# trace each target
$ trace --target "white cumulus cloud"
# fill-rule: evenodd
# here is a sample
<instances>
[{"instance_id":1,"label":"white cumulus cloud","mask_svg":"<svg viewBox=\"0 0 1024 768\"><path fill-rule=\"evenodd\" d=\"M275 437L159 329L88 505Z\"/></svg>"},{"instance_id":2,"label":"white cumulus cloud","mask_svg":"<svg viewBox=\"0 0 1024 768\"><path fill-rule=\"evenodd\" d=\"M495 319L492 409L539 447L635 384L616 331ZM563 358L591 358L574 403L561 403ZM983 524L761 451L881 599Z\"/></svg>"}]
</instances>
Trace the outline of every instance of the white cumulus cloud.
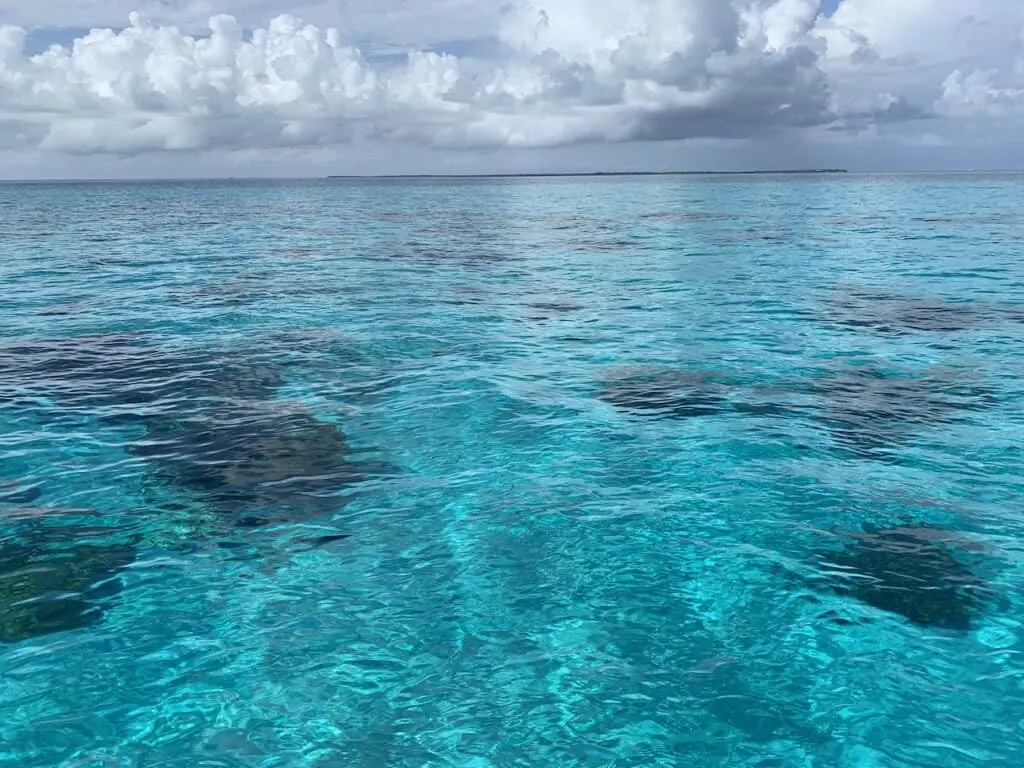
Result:
<instances>
[{"instance_id":1,"label":"white cumulus cloud","mask_svg":"<svg viewBox=\"0 0 1024 768\"><path fill-rule=\"evenodd\" d=\"M819 23L818 30L828 47L823 63L834 92L847 101L839 109L855 111L852 105L883 104L902 98L945 117L968 118L1002 110L1014 99L1014 71L1019 68L1024 28L1024 3L1008 0L843 0L833 17Z\"/></svg>"},{"instance_id":2,"label":"white cumulus cloud","mask_svg":"<svg viewBox=\"0 0 1024 768\"><path fill-rule=\"evenodd\" d=\"M9 26L0 33L0 106L7 121L4 142L77 152L134 152L231 146L266 147L333 143L360 136L401 138L441 146L547 146L584 141L755 134L778 127L827 121L827 90L809 35L818 12L817 0L608 0L598 5L580 0L546 0L543 6L526 3L506 9L495 32L509 54L498 61L412 50L401 63L372 61L335 28L313 26L285 13L249 35L231 15L212 16L207 35L191 35L132 13L124 30L96 29L66 45L27 56L24 29Z\"/></svg>"},{"instance_id":3,"label":"white cumulus cloud","mask_svg":"<svg viewBox=\"0 0 1024 768\"><path fill-rule=\"evenodd\" d=\"M212 1L145 2L142 13L131 12L124 28L98 28L37 53L27 50L28 26L0 26L0 149L131 155L148 152L336 146L350 142L395 140L438 148L550 147L582 143L706 138L749 139L814 128L860 129L923 119L975 119L1022 114L1024 5L1000 0L844 0L829 19L821 15L820 0L525 0L481 2L471 22L459 25L457 10L474 5L466 0L444 0L437 9L452 14L452 41L489 30L489 55L443 54L444 46L411 48L399 57L378 55L395 41L378 29L378 45L360 42L345 13L366 30L368 0L350 0L337 6L311 1L306 5L317 24L283 12L254 30L252 15L273 10L270 1L223 0L234 15L213 13L199 30L198 15L216 10ZM421 18L420 6L405 0L381 0L397 19ZM28 5L0 0L0 9L38 25ZM394 39L411 40L416 24L404 23ZM99 13L102 3L77 3L78 13ZM443 43L434 27L421 42ZM41 8L62 1L41 0Z\"/></svg>"}]
</instances>

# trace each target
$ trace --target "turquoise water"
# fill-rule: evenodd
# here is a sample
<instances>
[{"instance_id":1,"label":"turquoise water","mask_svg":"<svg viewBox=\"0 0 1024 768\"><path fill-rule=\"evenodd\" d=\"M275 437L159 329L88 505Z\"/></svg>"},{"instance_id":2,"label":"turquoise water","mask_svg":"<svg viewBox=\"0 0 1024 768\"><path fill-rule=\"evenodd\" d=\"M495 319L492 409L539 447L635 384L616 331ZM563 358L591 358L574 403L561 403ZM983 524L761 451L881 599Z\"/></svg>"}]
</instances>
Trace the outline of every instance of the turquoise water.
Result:
<instances>
[{"instance_id":1,"label":"turquoise water","mask_svg":"<svg viewBox=\"0 0 1024 768\"><path fill-rule=\"evenodd\" d=\"M18 185L0 186L0 613L0 766L41 766L467 766L1018 766L1024 759L1024 544L1024 379L1024 177L846 176Z\"/></svg>"}]
</instances>

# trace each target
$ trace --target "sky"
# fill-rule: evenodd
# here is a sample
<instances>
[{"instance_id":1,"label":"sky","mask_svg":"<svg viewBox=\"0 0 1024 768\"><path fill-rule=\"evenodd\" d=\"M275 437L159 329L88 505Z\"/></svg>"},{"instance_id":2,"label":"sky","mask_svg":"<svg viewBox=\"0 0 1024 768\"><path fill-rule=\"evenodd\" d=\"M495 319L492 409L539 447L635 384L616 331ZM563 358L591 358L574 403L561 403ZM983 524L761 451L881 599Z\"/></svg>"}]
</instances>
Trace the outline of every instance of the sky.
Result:
<instances>
[{"instance_id":1,"label":"sky","mask_svg":"<svg viewBox=\"0 0 1024 768\"><path fill-rule=\"evenodd\" d=\"M1018 0L410 0L0 0L0 178L92 178L250 176L316 176L342 174L708 170L832 167L861 171L1024 170L1024 2Z\"/></svg>"}]
</instances>

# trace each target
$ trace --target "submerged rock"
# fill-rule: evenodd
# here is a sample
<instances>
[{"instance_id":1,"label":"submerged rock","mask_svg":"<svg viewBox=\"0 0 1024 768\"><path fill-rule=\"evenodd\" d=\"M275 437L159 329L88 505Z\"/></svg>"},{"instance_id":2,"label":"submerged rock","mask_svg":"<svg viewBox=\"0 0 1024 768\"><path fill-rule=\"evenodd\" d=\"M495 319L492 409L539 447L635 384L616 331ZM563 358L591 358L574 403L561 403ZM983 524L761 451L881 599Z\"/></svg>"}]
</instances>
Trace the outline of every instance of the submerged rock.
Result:
<instances>
[{"instance_id":1,"label":"submerged rock","mask_svg":"<svg viewBox=\"0 0 1024 768\"><path fill-rule=\"evenodd\" d=\"M598 398L622 410L656 416L680 419L718 414L730 409L729 390L721 376L713 373L658 366L649 368L627 369L609 378L600 389Z\"/></svg>"},{"instance_id":2,"label":"submerged rock","mask_svg":"<svg viewBox=\"0 0 1024 768\"><path fill-rule=\"evenodd\" d=\"M934 368L923 371L886 370L874 365L847 365L809 380L784 382L780 384L760 384L712 371L691 371L663 366L627 369L605 379L597 398L627 412L659 418L682 419L730 414L777 419L807 418L827 429L837 447L859 458L887 461L912 435L935 427L961 422L971 413L995 407L999 402L996 390L977 380L971 373L955 369Z\"/></svg>"},{"instance_id":3,"label":"submerged rock","mask_svg":"<svg viewBox=\"0 0 1024 768\"><path fill-rule=\"evenodd\" d=\"M20 505L31 504L38 500L42 494L42 488L40 484L32 485L27 485L17 484L13 482L2 482L0 485L0 505Z\"/></svg>"},{"instance_id":4,"label":"submerged rock","mask_svg":"<svg viewBox=\"0 0 1024 768\"><path fill-rule=\"evenodd\" d=\"M999 402L994 390L967 378L960 372L934 369L921 373L886 371L874 366L847 367L810 382L806 388L808 392L822 398L822 405L815 418L828 428L836 444L862 458L875 459L884 458L890 450L901 445L913 434L933 427L955 423L969 413L994 407Z\"/></svg>"},{"instance_id":5,"label":"submerged rock","mask_svg":"<svg viewBox=\"0 0 1024 768\"><path fill-rule=\"evenodd\" d=\"M871 533L860 533L850 536L842 549L815 551L819 572L813 580L819 586L825 585L835 592L887 612L898 615L919 626L965 631L971 630L974 622L998 597L995 588L975 573L962 559L966 552L958 535L921 525L886 529Z\"/></svg>"},{"instance_id":6,"label":"submerged rock","mask_svg":"<svg viewBox=\"0 0 1024 768\"><path fill-rule=\"evenodd\" d=\"M127 427L125 449L144 460L162 480L187 492L182 500L204 515L210 511L230 512L240 526L258 527L269 521L324 514L338 507L340 492L373 474L391 473L391 467L354 461L344 434L333 424L321 421L294 407L283 408L274 399L294 358L309 358L308 349L295 350L285 337L270 345L271 353L160 347L144 335L112 335L69 338L28 344L0 345L0 390L6 385L40 395L55 406L45 412L56 417L81 409L110 427ZM351 354L352 344L325 331L304 334L316 353L335 360L341 351ZM30 496L18 495L11 498L24 504Z\"/></svg>"},{"instance_id":7,"label":"submerged rock","mask_svg":"<svg viewBox=\"0 0 1024 768\"><path fill-rule=\"evenodd\" d=\"M203 400L229 401L241 398L262 398L270 395L283 383L283 365L249 354L245 355L225 350L201 350L154 345L143 333L81 336L4 345L0 346L0 388L44 396L65 407L121 409L131 416L139 407L174 404L194 404Z\"/></svg>"},{"instance_id":8,"label":"submerged rock","mask_svg":"<svg viewBox=\"0 0 1024 768\"><path fill-rule=\"evenodd\" d=\"M130 444L128 451L153 463L159 476L196 494L220 510L236 514L236 525L256 528L282 514L287 520L327 513L339 505L338 492L369 477L369 466L350 461L352 453L342 431L333 424L317 420L305 412L264 409L253 412L227 409L207 419L153 421L145 439Z\"/></svg>"},{"instance_id":9,"label":"submerged rock","mask_svg":"<svg viewBox=\"0 0 1024 768\"><path fill-rule=\"evenodd\" d=\"M854 293L835 300L832 304L826 319L832 323L858 329L864 329L886 334L901 335L917 332L950 333L972 329L985 324L998 314L998 308L966 303L957 303L936 299L923 299Z\"/></svg>"},{"instance_id":10,"label":"submerged rock","mask_svg":"<svg viewBox=\"0 0 1024 768\"><path fill-rule=\"evenodd\" d=\"M688 390L682 390L653 383L635 382L614 387L601 393L601 399L623 410L637 411L680 419L718 414L727 408L728 400L719 394L692 388Z\"/></svg>"},{"instance_id":11,"label":"submerged rock","mask_svg":"<svg viewBox=\"0 0 1024 768\"><path fill-rule=\"evenodd\" d=\"M31 384L33 379L44 381L71 381L94 378L105 362L128 355L141 344L142 336L138 334L90 334L56 339L6 341L0 345L0 375L5 383L20 383Z\"/></svg>"},{"instance_id":12,"label":"submerged rock","mask_svg":"<svg viewBox=\"0 0 1024 768\"><path fill-rule=\"evenodd\" d=\"M568 301L550 300L548 301L536 301L529 303L526 307L527 311L525 316L529 320L537 322L543 322L578 312L584 308L584 304Z\"/></svg>"},{"instance_id":13,"label":"submerged rock","mask_svg":"<svg viewBox=\"0 0 1024 768\"><path fill-rule=\"evenodd\" d=\"M12 515L21 519L24 523L0 538L0 642L13 643L38 636L91 626L101 620L104 614L104 604L120 592L122 586L116 575L136 559L135 543L112 543L109 529L79 525L51 525L43 520L61 514L60 510L43 509ZM11 518L5 516L5 530Z\"/></svg>"}]
</instances>

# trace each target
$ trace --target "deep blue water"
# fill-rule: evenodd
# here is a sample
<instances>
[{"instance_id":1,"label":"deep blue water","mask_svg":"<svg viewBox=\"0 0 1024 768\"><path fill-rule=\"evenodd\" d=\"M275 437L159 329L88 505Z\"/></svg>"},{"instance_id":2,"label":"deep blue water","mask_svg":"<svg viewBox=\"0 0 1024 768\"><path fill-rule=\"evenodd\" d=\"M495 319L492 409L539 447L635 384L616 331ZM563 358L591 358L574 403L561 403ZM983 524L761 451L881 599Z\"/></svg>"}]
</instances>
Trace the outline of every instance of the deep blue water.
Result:
<instances>
[{"instance_id":1,"label":"deep blue water","mask_svg":"<svg viewBox=\"0 0 1024 768\"><path fill-rule=\"evenodd\" d=\"M2 767L555 766L1019 766L1024 760L1024 505L1024 177L846 176L18 185L0 186L0 744Z\"/></svg>"}]
</instances>

